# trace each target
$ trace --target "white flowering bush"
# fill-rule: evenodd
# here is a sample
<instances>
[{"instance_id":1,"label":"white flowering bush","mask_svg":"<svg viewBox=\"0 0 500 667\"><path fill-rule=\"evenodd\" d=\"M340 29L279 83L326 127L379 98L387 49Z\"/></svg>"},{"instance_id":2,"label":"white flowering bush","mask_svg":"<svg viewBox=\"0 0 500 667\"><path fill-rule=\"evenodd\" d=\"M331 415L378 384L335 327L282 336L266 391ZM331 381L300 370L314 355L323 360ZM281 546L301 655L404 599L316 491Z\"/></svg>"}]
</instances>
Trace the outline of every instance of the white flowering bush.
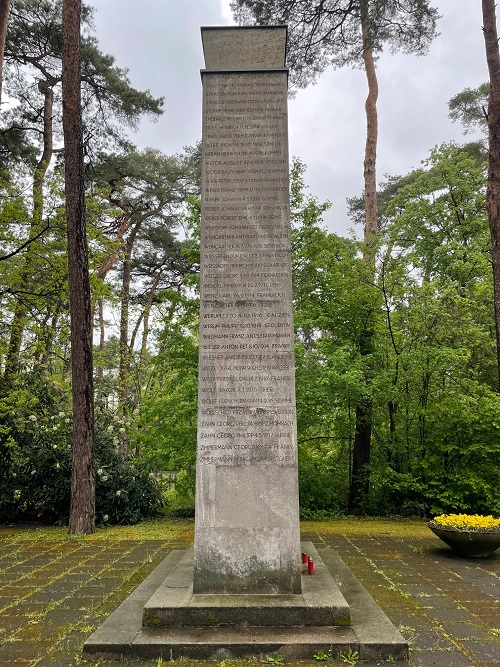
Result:
<instances>
[{"instance_id":1,"label":"white flowering bush","mask_svg":"<svg viewBox=\"0 0 500 667\"><path fill-rule=\"evenodd\" d=\"M56 400L37 401L35 396L25 393L16 403L12 391L8 402L0 400L0 522L39 519L65 525L69 516L71 481L71 453L72 421L69 408ZM158 514L163 506L162 493L155 479L149 476L149 471L135 462L125 451L126 436L125 419L102 410L96 411L95 442L96 450L96 523L111 524L133 523Z\"/></svg>"},{"instance_id":2,"label":"white flowering bush","mask_svg":"<svg viewBox=\"0 0 500 667\"><path fill-rule=\"evenodd\" d=\"M56 516L67 495L67 485L65 480L70 471L68 459L64 454L64 433L53 429L63 418L48 418L63 411L58 408L67 395L45 381L41 373L34 371L22 381L17 382L0 396L0 521L40 518L47 508L50 515Z\"/></svg>"}]
</instances>

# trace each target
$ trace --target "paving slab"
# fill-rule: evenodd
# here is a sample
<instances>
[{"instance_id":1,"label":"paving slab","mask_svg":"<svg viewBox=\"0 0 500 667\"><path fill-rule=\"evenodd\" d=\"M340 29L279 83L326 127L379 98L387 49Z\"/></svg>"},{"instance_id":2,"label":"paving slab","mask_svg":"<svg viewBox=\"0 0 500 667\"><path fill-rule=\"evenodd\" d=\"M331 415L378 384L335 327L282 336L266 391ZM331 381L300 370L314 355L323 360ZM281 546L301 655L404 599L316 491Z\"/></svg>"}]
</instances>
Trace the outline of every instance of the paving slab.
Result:
<instances>
[{"instance_id":1,"label":"paving slab","mask_svg":"<svg viewBox=\"0 0 500 667\"><path fill-rule=\"evenodd\" d=\"M351 612L352 626L355 630L360 646L360 659L367 660L379 657L385 658L390 656L396 659L405 659L407 655L407 644L401 634L372 598L335 551L331 549L318 549L319 555L327 566L350 606Z\"/></svg>"},{"instance_id":2,"label":"paving slab","mask_svg":"<svg viewBox=\"0 0 500 667\"><path fill-rule=\"evenodd\" d=\"M452 644L448 640L438 636L436 634L428 625L425 630L417 632L414 637L412 643L412 647L421 650L452 650Z\"/></svg>"},{"instance_id":3,"label":"paving slab","mask_svg":"<svg viewBox=\"0 0 500 667\"><path fill-rule=\"evenodd\" d=\"M496 646L489 642L479 641L473 641L469 640L463 640L462 643L469 652L473 659L478 660L490 660L488 661L496 660L500 666L500 646Z\"/></svg>"},{"instance_id":4,"label":"paving slab","mask_svg":"<svg viewBox=\"0 0 500 667\"><path fill-rule=\"evenodd\" d=\"M416 653L412 655L412 664L415 667L479 667L471 662L469 658L460 654L451 654L444 651L426 651L421 653Z\"/></svg>"},{"instance_id":5,"label":"paving slab","mask_svg":"<svg viewBox=\"0 0 500 667\"><path fill-rule=\"evenodd\" d=\"M183 555L183 551L172 551L156 569L128 597L109 617L99 629L95 631L89 640L89 646L93 644L105 647L129 645L142 629L142 609L147 601L181 559ZM140 608L140 614L134 613Z\"/></svg>"}]
</instances>

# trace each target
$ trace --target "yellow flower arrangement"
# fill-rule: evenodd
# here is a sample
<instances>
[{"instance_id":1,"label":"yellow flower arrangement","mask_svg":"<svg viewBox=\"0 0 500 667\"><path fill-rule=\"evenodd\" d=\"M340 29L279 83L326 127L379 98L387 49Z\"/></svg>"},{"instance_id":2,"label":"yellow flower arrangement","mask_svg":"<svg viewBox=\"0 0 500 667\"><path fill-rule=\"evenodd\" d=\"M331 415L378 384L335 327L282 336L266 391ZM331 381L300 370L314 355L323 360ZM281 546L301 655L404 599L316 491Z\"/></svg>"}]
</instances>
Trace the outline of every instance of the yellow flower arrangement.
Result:
<instances>
[{"instance_id":1,"label":"yellow flower arrangement","mask_svg":"<svg viewBox=\"0 0 500 667\"><path fill-rule=\"evenodd\" d=\"M443 514L434 518L429 524L430 527L455 530L475 531L479 532L490 531L500 531L500 519L497 519L492 516L457 514L451 514L449 515Z\"/></svg>"}]
</instances>

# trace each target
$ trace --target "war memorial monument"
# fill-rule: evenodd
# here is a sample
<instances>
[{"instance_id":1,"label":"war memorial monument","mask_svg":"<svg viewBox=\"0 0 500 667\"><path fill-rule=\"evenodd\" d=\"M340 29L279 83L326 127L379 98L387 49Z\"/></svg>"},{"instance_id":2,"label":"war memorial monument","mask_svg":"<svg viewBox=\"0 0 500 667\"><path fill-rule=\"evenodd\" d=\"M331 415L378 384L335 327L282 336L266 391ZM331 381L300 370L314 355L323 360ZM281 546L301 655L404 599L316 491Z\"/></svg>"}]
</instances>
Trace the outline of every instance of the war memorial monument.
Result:
<instances>
[{"instance_id":1,"label":"war memorial monument","mask_svg":"<svg viewBox=\"0 0 500 667\"><path fill-rule=\"evenodd\" d=\"M405 658L408 645L332 549L316 550L311 543L300 544L294 370L288 168L286 26L266 27L209 27L201 29L206 67L203 71L201 288L196 502L194 550L172 552L86 642L84 652L152 658L220 658L262 656L278 653L289 658L310 658L320 649L335 656L350 649L358 651L360 659ZM312 556L316 567L312 576L301 565L302 550Z\"/></svg>"}]
</instances>

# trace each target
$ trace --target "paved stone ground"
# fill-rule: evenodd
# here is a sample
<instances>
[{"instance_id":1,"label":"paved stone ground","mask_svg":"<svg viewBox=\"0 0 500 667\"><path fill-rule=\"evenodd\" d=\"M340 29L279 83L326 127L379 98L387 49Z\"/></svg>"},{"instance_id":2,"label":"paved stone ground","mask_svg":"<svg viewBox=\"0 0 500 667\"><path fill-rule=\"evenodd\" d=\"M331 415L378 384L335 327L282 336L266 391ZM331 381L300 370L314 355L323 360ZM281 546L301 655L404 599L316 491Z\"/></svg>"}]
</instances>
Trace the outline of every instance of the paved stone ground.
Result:
<instances>
[{"instance_id":1,"label":"paved stone ground","mask_svg":"<svg viewBox=\"0 0 500 667\"><path fill-rule=\"evenodd\" d=\"M410 665L416 667L500 667L500 558L498 553L487 559L466 559L456 556L436 538L430 535L411 537L411 531L405 530L403 534L392 534L390 528L385 535L383 530L373 535L326 534L320 529L308 534L306 529L304 537L335 549L391 620L410 641ZM329 523L328 528L335 532L335 523Z\"/></svg>"},{"instance_id":2,"label":"paved stone ground","mask_svg":"<svg viewBox=\"0 0 500 667\"><path fill-rule=\"evenodd\" d=\"M82 663L81 648L84 640L161 561L171 549L184 548L192 541L192 525L184 522L171 523L161 522L149 529L111 529L83 539L66 537L63 529L35 527L0 527L0 667L23 665L27 667L70 667ZM304 522L303 538L312 540L317 546L334 548L395 624L411 641L410 667L499 667L500 660L500 555L485 559L464 559L456 557L419 523L342 521L338 522ZM114 667L124 663L89 659L88 664ZM346 657L323 663L335 666L349 664ZM245 661L226 661L226 667L253 664ZM306 667L322 664L311 660L293 664ZM146 664L129 660L128 667Z\"/></svg>"}]
</instances>

